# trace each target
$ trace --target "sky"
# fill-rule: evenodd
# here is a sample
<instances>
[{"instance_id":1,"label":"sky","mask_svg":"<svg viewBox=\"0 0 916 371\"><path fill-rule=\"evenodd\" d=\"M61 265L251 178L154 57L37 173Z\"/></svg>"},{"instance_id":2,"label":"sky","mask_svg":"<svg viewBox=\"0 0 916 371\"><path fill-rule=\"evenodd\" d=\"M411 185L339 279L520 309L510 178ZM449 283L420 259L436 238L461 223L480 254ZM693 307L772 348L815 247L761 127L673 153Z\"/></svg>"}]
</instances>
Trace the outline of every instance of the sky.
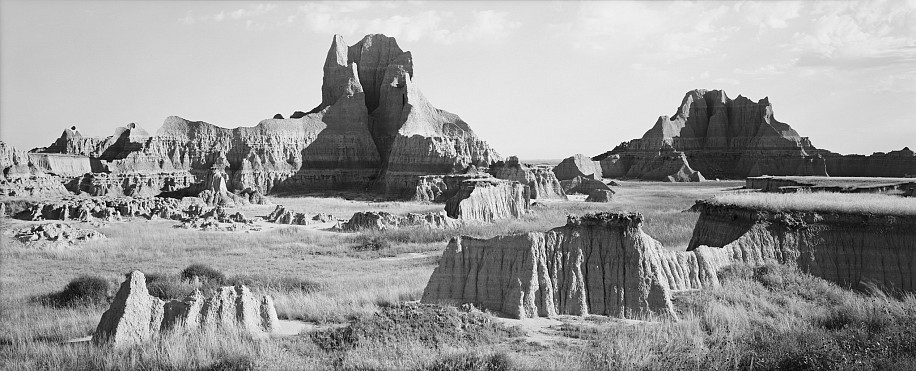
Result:
<instances>
[{"instance_id":1,"label":"sky","mask_svg":"<svg viewBox=\"0 0 916 371\"><path fill-rule=\"evenodd\" d=\"M380 33L395 37L402 49L412 51L415 67L414 81L432 105L459 115L502 155L517 155L524 159L556 159L579 153L596 156L629 139L641 137L661 115L673 115L687 91L695 89L724 89L731 98L742 95L756 101L768 96L777 118L811 139L815 146L846 154L895 150L916 145L916 0L803 2L708 1L704 2L406 1L381 2L105 1L30 1L0 0L0 139L24 150L51 144L66 127L75 126L86 136L107 136L132 121L153 134L171 114L224 127L251 126L278 113L306 111L321 103L322 66L334 34L341 34L351 46L367 34Z\"/></svg>"}]
</instances>

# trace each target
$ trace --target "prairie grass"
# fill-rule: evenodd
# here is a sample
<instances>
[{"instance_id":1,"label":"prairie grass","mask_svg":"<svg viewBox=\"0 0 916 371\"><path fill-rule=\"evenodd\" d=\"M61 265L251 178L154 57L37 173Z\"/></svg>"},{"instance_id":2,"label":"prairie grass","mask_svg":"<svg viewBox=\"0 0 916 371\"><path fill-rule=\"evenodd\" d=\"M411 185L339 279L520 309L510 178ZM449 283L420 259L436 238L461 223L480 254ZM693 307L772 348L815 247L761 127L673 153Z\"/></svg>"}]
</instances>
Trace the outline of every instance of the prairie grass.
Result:
<instances>
[{"instance_id":1,"label":"prairie grass","mask_svg":"<svg viewBox=\"0 0 916 371\"><path fill-rule=\"evenodd\" d=\"M854 194L819 192L781 193L744 192L736 193L721 194L714 197L713 201L721 204L734 205L779 212L786 211L802 211L884 215L905 216L916 216L916 198L909 198L878 194Z\"/></svg>"},{"instance_id":2,"label":"prairie grass","mask_svg":"<svg viewBox=\"0 0 916 371\"><path fill-rule=\"evenodd\" d=\"M437 321L420 328L410 326L406 317L384 314L388 308L419 299L448 239L459 234L486 238L502 234L543 231L566 224L566 215L605 211L640 211L644 216L644 230L670 248L685 247L698 215L686 211L695 201L740 187L743 182L709 182L697 184L673 184L622 181L611 203L543 202L522 218L489 224L469 224L450 230L419 228L351 233L335 233L291 225L254 233L205 232L173 228L168 221L137 221L109 224L99 229L109 238L66 250L30 250L0 235L0 369L459 369L466 368L545 369L658 368L657 364L678 368L700 365L722 366L746 362L734 355L753 347L753 338L736 335L765 333L761 324L783 321L804 329L813 322L829 327L847 329L870 323L865 327L891 329L913 306L910 301L896 301L896 306L878 306L838 289L827 289L804 280L786 291L803 293L814 304L783 306L780 294L753 302L750 297L762 295L755 290L778 290L774 283L760 283L761 274L728 279L722 289L692 301L680 299L683 321L626 326L608 325L597 331L571 329L569 335L583 340L584 345L545 347L526 343L512 333L503 333L485 341L475 338L428 342L422 333L436 327ZM88 273L118 285L127 271L137 269L179 281L182 268L201 262L226 275L226 284L244 282L260 293L272 294L280 317L340 325L361 322L365 329L387 323L405 336L367 336L346 349L323 350L310 336L260 340L232 332L171 334L144 347L114 351L83 345L63 345L58 342L92 333L106 304L56 308L31 301L32 297L60 291L72 279ZM328 213L346 219L355 211L377 210L395 213L440 211L443 205L403 202L373 202L336 199L280 197L272 200L297 212ZM353 248L368 239L384 240L387 246L375 251L358 251ZM450 322L452 314L432 311L450 326L468 330L468 323ZM265 215L273 206L254 206L243 210L253 215ZM784 316L765 321L755 320L761 312ZM835 299L825 300L818 290L834 292ZM898 313L888 317L875 317L874 310ZM1 227L29 222L3 220ZM827 305L838 309L826 312Z\"/></svg>"}]
</instances>

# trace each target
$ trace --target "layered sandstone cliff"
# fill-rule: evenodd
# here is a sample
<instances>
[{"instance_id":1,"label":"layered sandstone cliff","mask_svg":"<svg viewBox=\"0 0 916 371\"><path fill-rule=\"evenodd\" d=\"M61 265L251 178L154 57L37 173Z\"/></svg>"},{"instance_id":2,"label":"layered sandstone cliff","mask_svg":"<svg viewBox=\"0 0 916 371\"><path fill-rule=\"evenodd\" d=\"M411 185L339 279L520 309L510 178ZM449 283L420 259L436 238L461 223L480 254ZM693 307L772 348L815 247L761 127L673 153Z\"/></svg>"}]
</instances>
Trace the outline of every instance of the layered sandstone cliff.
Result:
<instances>
[{"instance_id":1,"label":"layered sandstone cliff","mask_svg":"<svg viewBox=\"0 0 916 371\"><path fill-rule=\"evenodd\" d=\"M569 218L567 225L549 231L497 237L486 240L463 237L453 238L446 249L425 290L421 301L425 303L445 302L460 303L468 302L518 318L572 314L576 315L597 314L625 317L648 313L675 316L670 298L673 290L695 289L718 285L717 270L727 262L717 250L704 248L689 252L676 252L665 249L641 229L641 215L633 213L602 213Z\"/></svg>"},{"instance_id":2,"label":"layered sandstone cliff","mask_svg":"<svg viewBox=\"0 0 916 371\"><path fill-rule=\"evenodd\" d=\"M864 284L873 284L892 290L915 291L916 285L912 268L916 265L916 217L910 216L813 212L807 211L769 211L712 202L698 202L694 209L701 213L687 250L710 247L721 250L729 262L756 265L776 263L794 265L804 271L847 287L857 288Z\"/></svg>"},{"instance_id":3,"label":"layered sandstone cliff","mask_svg":"<svg viewBox=\"0 0 916 371\"><path fill-rule=\"evenodd\" d=\"M418 175L447 174L465 169L471 165L487 165L500 158L486 143L477 138L468 125L456 115L434 108L423 96L413 81L414 70L411 52L403 52L393 38L377 34L368 36L348 47L341 36L335 36L325 61L321 104L308 112L298 112L286 120L280 115L261 121L257 126L227 129L199 121L191 121L172 116L166 119L161 129L153 137L134 124L116 130L113 136L105 138L86 138L73 127L64 131L60 138L42 152L83 155L97 162L96 172L110 172L116 177L126 174L125 183L133 187L131 175L143 174L150 188L166 188L169 182L194 176L199 182L212 167L228 173L228 190L254 189L263 192L304 192L347 189L362 190L370 188L398 195L410 195L416 187Z\"/></svg>"}]
</instances>

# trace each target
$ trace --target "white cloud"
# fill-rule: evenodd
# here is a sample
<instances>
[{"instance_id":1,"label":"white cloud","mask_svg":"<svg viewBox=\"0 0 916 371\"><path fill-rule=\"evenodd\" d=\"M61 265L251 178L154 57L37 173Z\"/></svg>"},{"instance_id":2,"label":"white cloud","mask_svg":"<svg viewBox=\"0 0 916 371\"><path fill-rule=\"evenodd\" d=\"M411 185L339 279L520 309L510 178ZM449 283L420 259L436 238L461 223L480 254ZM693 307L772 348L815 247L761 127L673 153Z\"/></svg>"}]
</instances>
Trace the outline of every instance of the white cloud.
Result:
<instances>
[{"instance_id":1,"label":"white cloud","mask_svg":"<svg viewBox=\"0 0 916 371\"><path fill-rule=\"evenodd\" d=\"M387 3L330 2L326 3L312 3L298 7L306 29L313 32L325 34L365 34L380 33L406 41L415 41L423 39L444 44L485 41L496 42L504 40L508 34L520 27L521 23L511 19L509 13L490 10L476 11L469 13L470 22L461 22L461 15L446 11L430 10L417 11L412 13L401 11L397 14L384 17L369 18L375 14L379 6L390 9L398 8L401 3ZM299 19L299 15L287 19L288 24L294 23Z\"/></svg>"},{"instance_id":2,"label":"white cloud","mask_svg":"<svg viewBox=\"0 0 916 371\"><path fill-rule=\"evenodd\" d=\"M819 58L844 60L860 58L868 58L909 59L916 58L916 1L909 0L904 2L895 1L845 2L828 2L818 3L809 11L813 21L808 29L795 33L791 45L793 51L812 54Z\"/></svg>"},{"instance_id":3,"label":"white cloud","mask_svg":"<svg viewBox=\"0 0 916 371\"><path fill-rule=\"evenodd\" d=\"M228 11L221 11L218 13L208 15L196 16L190 11L183 17L179 19L179 23L190 25L201 22L213 21L214 22L221 22L225 20L229 20L236 21L245 20L245 26L249 28L255 24L252 19L269 13L273 10L277 8L277 4L254 4L245 8L241 8L227 12Z\"/></svg>"},{"instance_id":4,"label":"white cloud","mask_svg":"<svg viewBox=\"0 0 916 371\"><path fill-rule=\"evenodd\" d=\"M712 52L717 44L728 37L729 29L720 24L729 10L729 6L716 2L703 3L685 2L615 2L584 2L572 20L555 24L551 26L563 39L570 40L574 48L582 50L626 52L635 51L641 54L673 60L685 59Z\"/></svg>"}]
</instances>

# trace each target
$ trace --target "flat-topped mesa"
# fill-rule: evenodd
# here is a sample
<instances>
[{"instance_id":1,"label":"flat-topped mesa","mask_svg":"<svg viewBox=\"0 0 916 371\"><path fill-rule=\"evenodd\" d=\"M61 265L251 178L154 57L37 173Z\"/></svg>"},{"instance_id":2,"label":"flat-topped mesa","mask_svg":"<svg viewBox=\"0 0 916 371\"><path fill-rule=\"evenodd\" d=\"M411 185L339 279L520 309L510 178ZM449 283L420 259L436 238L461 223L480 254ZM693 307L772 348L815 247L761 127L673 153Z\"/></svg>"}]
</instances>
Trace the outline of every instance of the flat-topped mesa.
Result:
<instances>
[{"instance_id":1,"label":"flat-topped mesa","mask_svg":"<svg viewBox=\"0 0 916 371\"><path fill-rule=\"evenodd\" d=\"M884 289L910 291L916 291L916 283L911 267L916 265L916 215L857 214L837 211L814 211L806 209L775 211L712 201L699 201L692 209L701 213L687 249L718 249L730 262L755 265L778 263L796 266L804 271L847 287L862 288L868 284L875 284Z\"/></svg>"},{"instance_id":2,"label":"flat-topped mesa","mask_svg":"<svg viewBox=\"0 0 916 371\"><path fill-rule=\"evenodd\" d=\"M504 162L500 161L491 166L489 169L490 174L497 178L516 181L529 187L531 199L555 199L566 200L567 198L559 181L552 170L550 168L532 167L520 163L516 156L512 156Z\"/></svg>"},{"instance_id":3,"label":"flat-topped mesa","mask_svg":"<svg viewBox=\"0 0 916 371\"><path fill-rule=\"evenodd\" d=\"M716 272L724 262L713 250L705 248L690 252L676 252L665 249L641 229L641 215L637 213L601 213L569 218L567 225L547 231L496 237L486 240L464 237L452 238L423 293L422 302L472 303L483 308L503 312L513 317L522 318L566 314L581 315L594 314L629 317L650 313L676 317L670 298L672 291L699 288L718 285Z\"/></svg>"},{"instance_id":4,"label":"flat-topped mesa","mask_svg":"<svg viewBox=\"0 0 916 371\"><path fill-rule=\"evenodd\" d=\"M64 131L61 137L43 152L85 155L99 162L100 171L115 173L133 173L168 174L174 179L176 171L191 174L200 182L212 166L225 168L230 191L250 188L262 192L305 192L348 189L363 191L370 187L390 194L409 195L416 189L418 175L448 174L465 169L470 165L487 165L500 158L487 144L476 137L467 124L454 114L439 110L428 103L413 83L413 61L410 53L402 51L394 39L381 35L369 35L353 46L347 46L340 35L334 37L325 62L321 103L309 112L298 111L285 120L280 114L253 127L223 128L200 121L191 121L175 116L168 117L154 136L150 136L133 124L118 129L113 136L105 138L86 138L73 128Z\"/></svg>"}]
</instances>

